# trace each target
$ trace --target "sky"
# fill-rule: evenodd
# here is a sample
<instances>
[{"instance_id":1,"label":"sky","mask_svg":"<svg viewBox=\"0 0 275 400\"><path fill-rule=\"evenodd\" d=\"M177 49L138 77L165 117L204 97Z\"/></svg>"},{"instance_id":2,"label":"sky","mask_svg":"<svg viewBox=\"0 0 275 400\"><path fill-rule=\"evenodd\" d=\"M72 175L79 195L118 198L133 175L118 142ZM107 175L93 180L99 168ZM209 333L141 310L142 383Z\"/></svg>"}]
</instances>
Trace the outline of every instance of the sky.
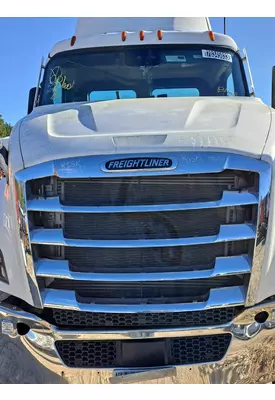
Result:
<instances>
[{"instance_id":1,"label":"sky","mask_svg":"<svg viewBox=\"0 0 275 400\"><path fill-rule=\"evenodd\" d=\"M1 40L0 69L0 113L7 122L13 124L26 115L29 89L36 86L42 56L46 57L55 43L72 36L75 28L76 18L0 18L0 36ZM274 38L275 24L275 18L239 18L233 17L227 19L227 34L236 41L240 49L246 48L248 55L253 77L256 95L262 99L265 103L270 104L271 92L271 79L272 67L275 63L275 42ZM223 18L210 18L213 31L223 33Z\"/></svg>"}]
</instances>

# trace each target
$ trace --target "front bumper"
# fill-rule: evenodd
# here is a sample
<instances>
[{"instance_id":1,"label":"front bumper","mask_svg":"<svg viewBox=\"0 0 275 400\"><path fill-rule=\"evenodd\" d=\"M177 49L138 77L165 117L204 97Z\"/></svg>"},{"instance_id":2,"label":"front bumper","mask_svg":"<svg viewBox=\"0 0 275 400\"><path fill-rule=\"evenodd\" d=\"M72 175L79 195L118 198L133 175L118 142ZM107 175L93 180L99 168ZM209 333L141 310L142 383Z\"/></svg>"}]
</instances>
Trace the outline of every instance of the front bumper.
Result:
<instances>
[{"instance_id":1,"label":"front bumper","mask_svg":"<svg viewBox=\"0 0 275 400\"><path fill-rule=\"evenodd\" d=\"M91 331L61 330L36 316L6 303L0 303L0 320L3 334L7 335L11 338L17 338L33 356L34 360L70 383L192 383L268 383L274 380L275 376L275 302L269 302L258 306L249 308L244 311L229 324L191 329L135 330L129 331ZM55 340L120 340L165 338L221 334L222 333L230 333L232 337L231 343L227 352L223 359L218 362L212 363L149 369L138 369L136 375L132 369L131 374L120 376L116 373L121 369L78 369L66 367L60 358L55 346ZM26 335L20 335L17 328L19 322L27 325L31 328ZM269 313L266 322L255 322L255 316L262 311Z\"/></svg>"}]
</instances>

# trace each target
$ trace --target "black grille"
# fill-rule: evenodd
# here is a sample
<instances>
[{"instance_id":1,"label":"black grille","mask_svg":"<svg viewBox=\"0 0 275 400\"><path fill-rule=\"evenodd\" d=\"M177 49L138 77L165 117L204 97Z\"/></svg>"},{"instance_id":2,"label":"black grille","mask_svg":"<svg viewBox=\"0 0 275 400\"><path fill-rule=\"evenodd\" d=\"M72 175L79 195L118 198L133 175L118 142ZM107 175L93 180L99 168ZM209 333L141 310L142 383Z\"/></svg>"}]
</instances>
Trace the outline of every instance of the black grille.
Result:
<instances>
[{"instance_id":1,"label":"black grille","mask_svg":"<svg viewBox=\"0 0 275 400\"><path fill-rule=\"evenodd\" d=\"M229 346L231 338L231 334L224 334L220 335L215 335L192 337L155 340L138 340L116 341L56 341L56 347L64 363L69 367L87 368L130 367L152 367L170 365L181 365L219 361L225 354Z\"/></svg>"},{"instance_id":2,"label":"black grille","mask_svg":"<svg viewBox=\"0 0 275 400\"><path fill-rule=\"evenodd\" d=\"M63 205L102 206L112 206L148 204L176 204L184 202L193 202L217 200L221 198L223 190L232 190L241 188L235 171L225 171L220 173L205 174L162 176L118 178L63 180L58 181L59 192ZM244 185L249 185L246 175L243 180ZM244 173L239 174L244 176Z\"/></svg>"},{"instance_id":3,"label":"black grille","mask_svg":"<svg viewBox=\"0 0 275 400\"><path fill-rule=\"evenodd\" d=\"M78 301L83 303L87 302L111 303L114 301L118 304L133 304L142 302L147 304L154 303L174 303L200 301L204 301L208 298L209 292L212 288L217 288L233 286L239 286L243 285L243 276L233 275L235 276L229 276L205 279L177 281L138 282L118 282L113 283L107 282L77 281L73 280L55 279L48 288L68 290L72 290L76 292L78 297Z\"/></svg>"},{"instance_id":4,"label":"black grille","mask_svg":"<svg viewBox=\"0 0 275 400\"><path fill-rule=\"evenodd\" d=\"M249 243L253 244L253 241L241 241L237 242L217 243L202 245L167 247L145 248L127 248L123 249L117 248L87 248L65 247L65 259L69 260L71 270L79 272L99 272L104 273L113 272L117 273L130 272L134 273L141 272L162 272L191 270L210 269L214 267L216 257L220 257L230 255L239 255L248 253ZM40 258L47 257L55 258L59 253L59 249L47 246L39 246Z\"/></svg>"},{"instance_id":5,"label":"black grille","mask_svg":"<svg viewBox=\"0 0 275 400\"><path fill-rule=\"evenodd\" d=\"M229 308L212 309L200 311L181 312L169 313L100 313L84 312L69 310L53 309L45 310L52 313L52 323L61 328L102 328L125 329L144 328L148 327L152 328L171 327L180 327L184 328L191 327L221 325L231 322L240 310L240 308L229 307Z\"/></svg>"},{"instance_id":6,"label":"black grille","mask_svg":"<svg viewBox=\"0 0 275 400\"><path fill-rule=\"evenodd\" d=\"M60 341L56 343L57 349L61 357L65 364L71 367L93 367L114 366L116 361L117 352L116 351L116 341L103 341L105 342L97 341Z\"/></svg>"},{"instance_id":7,"label":"black grille","mask_svg":"<svg viewBox=\"0 0 275 400\"><path fill-rule=\"evenodd\" d=\"M175 365L182 365L187 364L207 362L216 361L220 360L225 354L229 345L231 337L230 335L225 334L223 335L217 335L186 338L179 338L171 340L171 358L174 362Z\"/></svg>"},{"instance_id":8,"label":"black grille","mask_svg":"<svg viewBox=\"0 0 275 400\"><path fill-rule=\"evenodd\" d=\"M214 208L212 209L206 209L182 211L143 213L115 213L93 214L69 213L65 214L64 231L64 236L73 239L115 240L162 239L217 235L221 225L228 223L228 208ZM249 217L247 213L249 207L234 207L234 219L233 223L243 223Z\"/></svg>"}]
</instances>

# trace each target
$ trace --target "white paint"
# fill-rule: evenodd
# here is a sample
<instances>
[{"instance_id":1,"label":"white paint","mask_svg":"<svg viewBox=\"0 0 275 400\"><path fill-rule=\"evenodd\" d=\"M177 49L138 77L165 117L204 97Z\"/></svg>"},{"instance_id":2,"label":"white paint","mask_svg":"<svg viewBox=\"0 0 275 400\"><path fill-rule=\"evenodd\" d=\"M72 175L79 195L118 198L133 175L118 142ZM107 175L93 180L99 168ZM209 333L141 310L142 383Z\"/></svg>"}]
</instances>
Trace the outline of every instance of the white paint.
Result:
<instances>
[{"instance_id":1,"label":"white paint","mask_svg":"<svg viewBox=\"0 0 275 400\"><path fill-rule=\"evenodd\" d=\"M92 103L76 103L44 106L36 108L29 116L22 120L20 131L20 141L25 167L29 167L39 163L56 159L89 155L159 151L175 151L200 149L207 151L211 150L249 155L255 157L260 157L270 125L270 109L259 100L252 98L213 98L162 98L117 100ZM156 135L157 140L151 139Z\"/></svg>"},{"instance_id":2,"label":"white paint","mask_svg":"<svg viewBox=\"0 0 275 400\"><path fill-rule=\"evenodd\" d=\"M275 110L271 108L272 112L272 123L268 137L262 155L262 159L270 163L273 167L273 172L272 187L271 192L269 213L268 230L266 242L266 247L265 258L260 257L260 259L263 263L261 279L260 280L256 298L258 302L262 301L275 294L275 182L274 178L275 170L275 123L274 125L275 117ZM261 253L263 254L263 249Z\"/></svg>"},{"instance_id":3,"label":"white paint","mask_svg":"<svg viewBox=\"0 0 275 400\"><path fill-rule=\"evenodd\" d=\"M4 137L6 138L1 138L0 141L0 149L2 146L5 147L8 151L9 149L9 137Z\"/></svg>"},{"instance_id":4,"label":"white paint","mask_svg":"<svg viewBox=\"0 0 275 400\"><path fill-rule=\"evenodd\" d=\"M275 166L275 125L271 126L271 109L258 99L236 97L229 98L166 98L119 100L96 103L76 103L37 107L31 114L19 121L13 129L9 143L10 156L9 161L13 173L46 161L71 157L104 154L121 154L193 150L226 152L246 155L257 158L262 157ZM104 19L83 19L76 28L76 43L72 47L69 39L57 43L50 52L51 56L63 51L70 51L82 48L155 44L192 44L224 46L235 51L239 50L236 44L229 36L215 34L215 42L211 41L208 32L207 20L203 18L133 18L113 19L111 23ZM4 254L10 285L0 283L0 291L12 294L33 305L32 298L24 264L25 262L19 235L15 204L15 195L12 187L8 197L3 196L7 181L4 179L0 181L0 247ZM267 251L257 296L258 302L275 294L275 222L274 218L275 186L273 179L267 247ZM163 40L159 41L156 34L157 29L163 29ZM69 170L78 166L66 161L63 167ZM141 29L146 31L144 41L140 41L138 33ZM121 41L122 30L129 30L126 41ZM191 152L187 162L197 162ZM275 111L272 109L272 117L275 118Z\"/></svg>"},{"instance_id":5,"label":"white paint","mask_svg":"<svg viewBox=\"0 0 275 400\"><path fill-rule=\"evenodd\" d=\"M65 51L71 51L79 49L115 46L151 45L180 44L198 44L202 45L225 46L235 51L239 51L236 42L228 36L216 33L214 42L210 39L208 31L189 32L173 31L167 31L163 32L163 37L161 41L158 40L156 31L147 31L143 41L140 41L139 36L139 32L129 32L125 41L121 41L121 32L109 34L100 34L82 37L77 38L74 46L71 46L71 38L57 43L50 52L51 57L58 53Z\"/></svg>"},{"instance_id":6,"label":"white paint","mask_svg":"<svg viewBox=\"0 0 275 400\"><path fill-rule=\"evenodd\" d=\"M24 252L22 246L19 233L19 227L15 207L15 197L13 187L13 185L9 185L8 196L3 196L6 189L6 178L0 180L0 236L0 248L3 253L9 281L9 285L0 281L0 291L13 295L24 300L30 304L32 304L32 298L25 268Z\"/></svg>"}]
</instances>

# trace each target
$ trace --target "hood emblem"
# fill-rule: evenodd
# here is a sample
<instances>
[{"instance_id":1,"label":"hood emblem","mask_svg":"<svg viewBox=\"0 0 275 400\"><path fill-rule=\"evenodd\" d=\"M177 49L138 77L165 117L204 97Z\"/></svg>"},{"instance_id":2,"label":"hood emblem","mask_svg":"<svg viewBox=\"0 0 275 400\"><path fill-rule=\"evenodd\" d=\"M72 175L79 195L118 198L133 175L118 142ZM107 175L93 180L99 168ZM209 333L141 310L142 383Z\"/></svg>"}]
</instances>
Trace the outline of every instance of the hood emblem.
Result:
<instances>
[{"instance_id":1,"label":"hood emblem","mask_svg":"<svg viewBox=\"0 0 275 400\"><path fill-rule=\"evenodd\" d=\"M161 170L173 169L177 166L173 159L169 158L159 157L137 157L135 158L128 158L122 159L110 160L104 163L103 164L101 169L106 172L130 171L141 170L147 170L149 171L163 169Z\"/></svg>"}]
</instances>

